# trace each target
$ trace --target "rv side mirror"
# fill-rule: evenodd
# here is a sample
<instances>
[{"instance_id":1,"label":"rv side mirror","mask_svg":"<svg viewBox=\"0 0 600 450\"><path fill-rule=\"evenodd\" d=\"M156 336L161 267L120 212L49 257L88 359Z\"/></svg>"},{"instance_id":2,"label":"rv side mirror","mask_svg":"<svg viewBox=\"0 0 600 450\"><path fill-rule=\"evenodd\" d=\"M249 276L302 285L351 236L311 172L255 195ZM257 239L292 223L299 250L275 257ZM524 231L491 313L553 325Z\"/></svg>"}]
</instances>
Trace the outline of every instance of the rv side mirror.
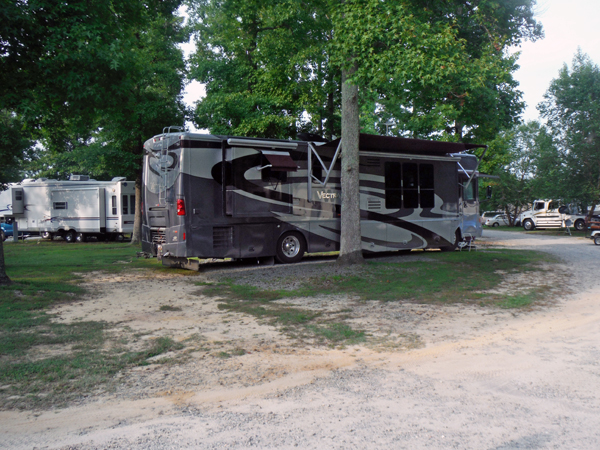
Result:
<instances>
[{"instance_id":1,"label":"rv side mirror","mask_svg":"<svg viewBox=\"0 0 600 450\"><path fill-rule=\"evenodd\" d=\"M492 186L488 185L486 189L486 197L487 199L491 199L492 197Z\"/></svg>"}]
</instances>

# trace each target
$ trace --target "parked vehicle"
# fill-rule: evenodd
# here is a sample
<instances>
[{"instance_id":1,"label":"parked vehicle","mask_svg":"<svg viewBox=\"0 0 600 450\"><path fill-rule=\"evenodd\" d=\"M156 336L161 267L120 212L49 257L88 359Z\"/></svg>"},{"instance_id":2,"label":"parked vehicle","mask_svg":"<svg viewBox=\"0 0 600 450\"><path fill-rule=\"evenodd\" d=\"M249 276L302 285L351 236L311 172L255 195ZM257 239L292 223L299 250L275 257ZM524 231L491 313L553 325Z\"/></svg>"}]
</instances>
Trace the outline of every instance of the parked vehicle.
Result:
<instances>
[{"instance_id":1,"label":"parked vehicle","mask_svg":"<svg viewBox=\"0 0 600 450\"><path fill-rule=\"evenodd\" d=\"M505 214L498 214L493 217L486 220L485 225L491 227L508 226L509 224L509 220L507 215Z\"/></svg>"},{"instance_id":2,"label":"parked vehicle","mask_svg":"<svg viewBox=\"0 0 600 450\"><path fill-rule=\"evenodd\" d=\"M585 215L570 214L568 206L564 205L560 206L558 201L554 200L537 200L533 202L532 209L521 214L521 222L523 227L526 231L530 231L536 228L542 229L563 228L573 225L576 230L581 231L585 229Z\"/></svg>"},{"instance_id":3,"label":"parked vehicle","mask_svg":"<svg viewBox=\"0 0 600 450\"><path fill-rule=\"evenodd\" d=\"M12 224L10 224L2 222L1 224L0 222L0 238L4 241L8 238L13 236L13 228Z\"/></svg>"},{"instance_id":4,"label":"parked vehicle","mask_svg":"<svg viewBox=\"0 0 600 450\"><path fill-rule=\"evenodd\" d=\"M590 231L590 235L589 238L593 240L595 245L600 245L600 215L595 214L591 216L591 220L586 219L586 225Z\"/></svg>"},{"instance_id":5,"label":"parked vehicle","mask_svg":"<svg viewBox=\"0 0 600 450\"><path fill-rule=\"evenodd\" d=\"M90 237L113 239L122 239L124 233L132 233L135 210L135 190L133 182L129 182L123 177L115 178L111 181L101 181L91 180L86 176L76 175L65 181L42 179L29 179L17 184L11 184L8 189L0 193L0 217L13 218L17 223L19 230L31 234L38 234L51 239L55 236L60 236L68 242L83 241Z\"/></svg>"},{"instance_id":6,"label":"parked vehicle","mask_svg":"<svg viewBox=\"0 0 600 450\"><path fill-rule=\"evenodd\" d=\"M160 257L165 265L196 268L198 263L190 258L274 258L283 263L299 262L305 252L339 251L341 206L340 163L341 140L326 142L257 139L199 134L181 131L164 133L146 141L144 147L142 245L145 252ZM477 182L477 158L458 153L481 145L417 140L360 134L360 205L363 251L370 252L424 248L454 249L468 233L470 238L481 236Z\"/></svg>"}]
</instances>

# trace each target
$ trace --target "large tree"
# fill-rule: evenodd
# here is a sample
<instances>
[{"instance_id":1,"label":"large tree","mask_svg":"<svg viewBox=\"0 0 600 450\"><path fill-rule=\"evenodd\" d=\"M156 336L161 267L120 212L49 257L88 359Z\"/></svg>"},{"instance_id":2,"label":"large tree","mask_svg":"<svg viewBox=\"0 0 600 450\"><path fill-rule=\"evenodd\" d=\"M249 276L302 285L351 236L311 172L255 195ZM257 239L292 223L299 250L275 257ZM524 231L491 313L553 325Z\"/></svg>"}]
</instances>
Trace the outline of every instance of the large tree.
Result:
<instances>
[{"instance_id":1,"label":"large tree","mask_svg":"<svg viewBox=\"0 0 600 450\"><path fill-rule=\"evenodd\" d=\"M23 137L20 131L23 125L21 121L15 114L0 110L0 162L0 191L6 188L7 183L18 181L22 173L23 163L30 155L33 143ZM6 285L12 283L6 272L2 241L0 238L0 285Z\"/></svg>"},{"instance_id":2,"label":"large tree","mask_svg":"<svg viewBox=\"0 0 600 450\"><path fill-rule=\"evenodd\" d=\"M543 101L538 107L541 114L547 121L559 150L562 166L563 194L569 197L578 199L593 206L600 204L600 68L585 54L579 50L574 57L571 69L565 64L559 73L559 77L552 81Z\"/></svg>"},{"instance_id":3,"label":"large tree","mask_svg":"<svg viewBox=\"0 0 600 450\"><path fill-rule=\"evenodd\" d=\"M406 128L421 135L427 135L433 132L448 131L459 141L493 136L501 129L513 123L522 106L511 72L515 70L515 57L508 54L508 47L518 44L524 38L535 38L541 35L541 28L533 19L532 7L534 0L513 0L502 3L494 1L441 1L403 0L392 1L370 0L343 0L334 10L334 25L335 37L332 48L334 59L348 76L347 82L380 93L382 105L399 105L407 117L398 116ZM342 235L352 235L345 241L352 244L341 247L340 259L354 261L360 239L360 212L342 216ZM343 197L356 202L360 195L358 185L351 176L358 168L358 143L343 148L343 156L353 163L342 171L342 190L347 190ZM354 116L358 107L356 102L342 102L342 116ZM342 136L350 131L342 127Z\"/></svg>"}]
</instances>

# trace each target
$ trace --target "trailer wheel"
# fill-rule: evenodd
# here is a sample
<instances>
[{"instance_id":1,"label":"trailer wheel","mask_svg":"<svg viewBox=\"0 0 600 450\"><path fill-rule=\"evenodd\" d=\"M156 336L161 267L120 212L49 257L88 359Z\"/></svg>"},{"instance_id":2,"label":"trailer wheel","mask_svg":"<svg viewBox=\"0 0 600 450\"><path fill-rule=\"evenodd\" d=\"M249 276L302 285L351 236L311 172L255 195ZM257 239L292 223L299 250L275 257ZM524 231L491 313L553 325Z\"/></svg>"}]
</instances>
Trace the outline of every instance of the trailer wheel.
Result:
<instances>
[{"instance_id":1,"label":"trailer wheel","mask_svg":"<svg viewBox=\"0 0 600 450\"><path fill-rule=\"evenodd\" d=\"M600 245L600 236L595 236L594 239L594 244L596 245Z\"/></svg>"},{"instance_id":2,"label":"trailer wheel","mask_svg":"<svg viewBox=\"0 0 600 450\"><path fill-rule=\"evenodd\" d=\"M583 231L585 228L585 221L582 219L577 219L574 224L574 228L578 231Z\"/></svg>"},{"instance_id":3,"label":"trailer wheel","mask_svg":"<svg viewBox=\"0 0 600 450\"><path fill-rule=\"evenodd\" d=\"M77 232L76 234L75 230L68 230L64 235L64 239L67 243L71 243L75 242L77 237Z\"/></svg>"},{"instance_id":4,"label":"trailer wheel","mask_svg":"<svg viewBox=\"0 0 600 450\"><path fill-rule=\"evenodd\" d=\"M287 232L280 237L277 244L276 255L277 261L284 264L294 263L301 260L306 250L306 245L303 236L298 232Z\"/></svg>"},{"instance_id":5,"label":"trailer wheel","mask_svg":"<svg viewBox=\"0 0 600 450\"><path fill-rule=\"evenodd\" d=\"M532 231L535 227L535 225L531 219L527 219L523 221L523 227L525 231Z\"/></svg>"},{"instance_id":6,"label":"trailer wheel","mask_svg":"<svg viewBox=\"0 0 600 450\"><path fill-rule=\"evenodd\" d=\"M88 239L86 234L79 232L81 233L77 233L76 240L78 242L86 242Z\"/></svg>"}]
</instances>

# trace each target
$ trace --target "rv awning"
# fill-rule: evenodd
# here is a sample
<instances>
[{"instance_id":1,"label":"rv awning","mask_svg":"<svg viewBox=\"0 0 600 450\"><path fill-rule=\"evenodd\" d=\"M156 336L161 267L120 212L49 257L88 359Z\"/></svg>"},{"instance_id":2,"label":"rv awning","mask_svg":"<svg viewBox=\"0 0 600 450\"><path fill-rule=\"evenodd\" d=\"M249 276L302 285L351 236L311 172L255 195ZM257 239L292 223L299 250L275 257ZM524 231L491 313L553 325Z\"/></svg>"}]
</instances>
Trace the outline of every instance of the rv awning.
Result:
<instances>
[{"instance_id":1,"label":"rv awning","mask_svg":"<svg viewBox=\"0 0 600 450\"><path fill-rule=\"evenodd\" d=\"M297 164L293 160L288 152L284 152L268 151L263 150L261 152L266 158L271 166L271 170L280 171L297 171L298 169Z\"/></svg>"},{"instance_id":2,"label":"rv awning","mask_svg":"<svg viewBox=\"0 0 600 450\"><path fill-rule=\"evenodd\" d=\"M457 153L476 148L485 148L485 145L457 143L451 142L425 140L373 135L360 133L359 144L360 151L375 151L387 153L396 153L424 155L441 155ZM324 144L323 146L336 148L341 138Z\"/></svg>"}]
</instances>

